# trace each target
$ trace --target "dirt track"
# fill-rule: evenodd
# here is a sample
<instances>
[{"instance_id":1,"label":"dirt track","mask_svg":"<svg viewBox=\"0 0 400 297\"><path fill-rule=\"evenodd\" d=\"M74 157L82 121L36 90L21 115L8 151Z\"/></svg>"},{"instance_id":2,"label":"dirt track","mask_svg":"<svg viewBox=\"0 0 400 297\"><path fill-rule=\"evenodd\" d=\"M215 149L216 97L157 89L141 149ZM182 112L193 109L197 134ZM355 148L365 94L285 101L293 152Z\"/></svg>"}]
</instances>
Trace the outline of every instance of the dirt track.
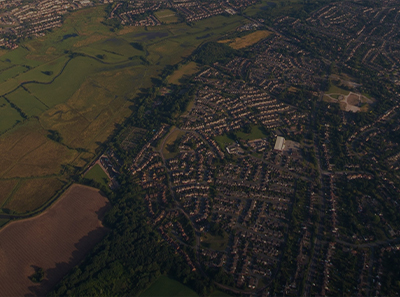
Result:
<instances>
[{"instance_id":1,"label":"dirt track","mask_svg":"<svg viewBox=\"0 0 400 297\"><path fill-rule=\"evenodd\" d=\"M0 230L0 287L2 296L24 296L45 295L68 271L82 260L87 252L106 234L107 230L102 225L100 220L109 206L108 200L96 189L79 185L72 185L53 206L40 215L29 219L13 222ZM42 267L45 271L45 280L39 284L33 283L28 277L34 273L34 267Z\"/></svg>"}]
</instances>

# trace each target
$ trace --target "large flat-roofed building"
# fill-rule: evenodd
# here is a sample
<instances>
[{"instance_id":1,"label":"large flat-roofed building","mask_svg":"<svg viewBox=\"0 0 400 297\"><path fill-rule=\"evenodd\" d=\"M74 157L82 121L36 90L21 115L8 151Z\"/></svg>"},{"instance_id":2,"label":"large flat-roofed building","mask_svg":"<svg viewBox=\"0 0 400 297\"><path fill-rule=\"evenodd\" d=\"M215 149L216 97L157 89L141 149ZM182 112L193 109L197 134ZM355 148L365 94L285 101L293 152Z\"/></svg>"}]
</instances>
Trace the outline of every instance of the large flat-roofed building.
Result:
<instances>
[{"instance_id":1,"label":"large flat-roofed building","mask_svg":"<svg viewBox=\"0 0 400 297\"><path fill-rule=\"evenodd\" d=\"M285 139L283 137L279 136L278 136L276 140L276 142L274 148L275 151L283 151L285 147Z\"/></svg>"}]
</instances>

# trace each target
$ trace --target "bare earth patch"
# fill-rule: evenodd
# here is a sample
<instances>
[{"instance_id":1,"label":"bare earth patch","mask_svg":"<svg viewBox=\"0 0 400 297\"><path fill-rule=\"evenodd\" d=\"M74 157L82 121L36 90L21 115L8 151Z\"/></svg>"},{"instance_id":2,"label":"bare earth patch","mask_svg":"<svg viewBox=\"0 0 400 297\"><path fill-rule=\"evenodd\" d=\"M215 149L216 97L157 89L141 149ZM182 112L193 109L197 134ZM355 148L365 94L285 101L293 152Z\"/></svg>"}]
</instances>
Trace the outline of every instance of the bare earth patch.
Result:
<instances>
[{"instance_id":1,"label":"bare earth patch","mask_svg":"<svg viewBox=\"0 0 400 297\"><path fill-rule=\"evenodd\" d=\"M360 96L361 95L352 93L348 96L347 101L347 103L354 106L358 106L360 102Z\"/></svg>"},{"instance_id":2,"label":"bare earth patch","mask_svg":"<svg viewBox=\"0 0 400 297\"><path fill-rule=\"evenodd\" d=\"M11 223L0 231L0 287L2 296L30 296L37 295L44 296L76 265L80 262L91 248L103 238L108 230L101 224L101 219L109 206L108 200L96 189L80 185L72 185L52 207L40 215L32 218ZM43 268L45 272L45 279L40 283L33 283L29 278L35 271L37 267Z\"/></svg>"},{"instance_id":3,"label":"bare earth patch","mask_svg":"<svg viewBox=\"0 0 400 297\"><path fill-rule=\"evenodd\" d=\"M230 46L235 49L241 49L252 45L267 37L272 34L272 32L265 30L259 30L261 31L256 31L242 37L238 37L236 38L232 41L231 39L227 40L223 40L217 41L220 43L229 43L229 47Z\"/></svg>"},{"instance_id":4,"label":"bare earth patch","mask_svg":"<svg viewBox=\"0 0 400 297\"><path fill-rule=\"evenodd\" d=\"M358 93L349 92L349 94L347 95L342 95L335 93L329 93L324 95L323 97L323 101L328 102L334 102L339 103L340 109L345 111L360 112L367 112L368 110L369 104L373 104L374 100L366 97Z\"/></svg>"}]
</instances>

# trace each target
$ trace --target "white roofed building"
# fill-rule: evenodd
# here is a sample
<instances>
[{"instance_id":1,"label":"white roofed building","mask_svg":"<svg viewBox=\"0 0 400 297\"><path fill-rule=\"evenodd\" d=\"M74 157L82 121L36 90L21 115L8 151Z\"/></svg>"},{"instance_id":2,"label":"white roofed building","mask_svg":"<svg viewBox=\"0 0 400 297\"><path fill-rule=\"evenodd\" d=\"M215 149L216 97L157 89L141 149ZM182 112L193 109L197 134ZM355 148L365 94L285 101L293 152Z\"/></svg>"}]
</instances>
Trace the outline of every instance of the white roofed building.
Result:
<instances>
[{"instance_id":1,"label":"white roofed building","mask_svg":"<svg viewBox=\"0 0 400 297\"><path fill-rule=\"evenodd\" d=\"M274 148L275 151L283 151L285 147L285 138L281 137L282 136L278 136L276 140L276 142Z\"/></svg>"}]
</instances>

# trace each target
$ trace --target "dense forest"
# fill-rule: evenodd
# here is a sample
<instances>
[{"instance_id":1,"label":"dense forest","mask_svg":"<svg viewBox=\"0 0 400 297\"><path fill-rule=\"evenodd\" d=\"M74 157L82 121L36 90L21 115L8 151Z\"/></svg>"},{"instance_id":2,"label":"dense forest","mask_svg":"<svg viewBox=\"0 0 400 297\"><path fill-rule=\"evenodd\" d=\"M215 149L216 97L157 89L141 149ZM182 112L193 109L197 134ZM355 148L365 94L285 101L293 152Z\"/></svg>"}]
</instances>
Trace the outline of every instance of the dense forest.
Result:
<instances>
[{"instance_id":1,"label":"dense forest","mask_svg":"<svg viewBox=\"0 0 400 297\"><path fill-rule=\"evenodd\" d=\"M225 44L216 42L208 42L196 50L191 58L196 62L202 64L206 64L210 65L216 62L228 61L233 58L236 53L236 51L229 46Z\"/></svg>"}]
</instances>

